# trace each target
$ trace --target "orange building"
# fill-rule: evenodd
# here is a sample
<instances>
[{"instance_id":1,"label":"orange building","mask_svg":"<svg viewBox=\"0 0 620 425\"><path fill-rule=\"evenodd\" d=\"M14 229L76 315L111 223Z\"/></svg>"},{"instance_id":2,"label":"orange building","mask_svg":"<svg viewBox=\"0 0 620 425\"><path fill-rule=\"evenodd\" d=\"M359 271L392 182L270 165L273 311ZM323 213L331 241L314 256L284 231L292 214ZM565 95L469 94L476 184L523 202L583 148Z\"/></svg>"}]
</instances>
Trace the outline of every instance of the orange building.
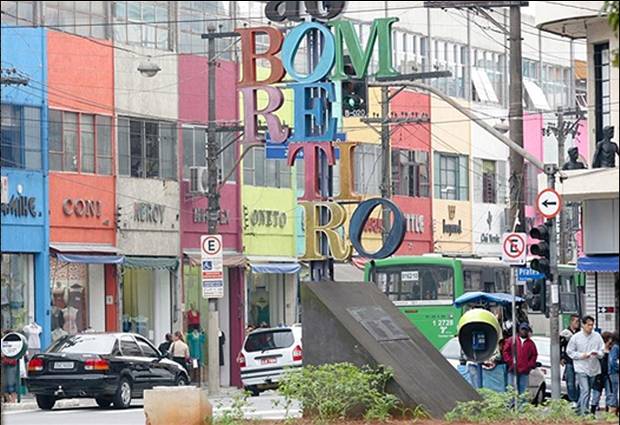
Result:
<instances>
[{"instance_id":1,"label":"orange building","mask_svg":"<svg viewBox=\"0 0 620 425\"><path fill-rule=\"evenodd\" d=\"M50 275L52 295L52 339L89 329L96 331L118 331L118 305L117 266L122 260L116 247L114 120L114 55L111 43L103 41L94 42L82 37L49 31L48 40L49 117L48 122L50 179Z\"/></svg>"}]
</instances>

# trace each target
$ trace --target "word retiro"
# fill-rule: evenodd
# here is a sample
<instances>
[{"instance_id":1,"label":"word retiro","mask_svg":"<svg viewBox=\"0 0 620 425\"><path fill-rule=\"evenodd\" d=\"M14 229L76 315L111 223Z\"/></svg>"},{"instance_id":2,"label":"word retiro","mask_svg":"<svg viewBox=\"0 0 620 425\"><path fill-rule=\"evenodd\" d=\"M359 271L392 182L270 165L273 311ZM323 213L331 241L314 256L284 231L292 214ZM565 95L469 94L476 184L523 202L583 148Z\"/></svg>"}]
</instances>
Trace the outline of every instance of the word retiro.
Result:
<instances>
[{"instance_id":1,"label":"word retiro","mask_svg":"<svg viewBox=\"0 0 620 425\"><path fill-rule=\"evenodd\" d=\"M360 202L361 196L353 191L353 153L357 142L337 142L340 153L340 193L331 202L319 193L317 172L322 152L329 165L335 165L334 142L336 138L337 120L332 113L332 104L337 101L335 83L350 78L344 71L344 46L346 45L356 79L366 75L374 47L378 46L379 63L375 77L399 75L392 65L392 44L391 27L399 18L380 18L373 22L365 50L361 46L352 22L344 20L334 20L325 25L318 22L304 22L288 30L285 37L278 29L270 26L234 29L240 34L242 76L238 86L243 95L244 143L261 143L258 132L258 117L263 116L272 143L290 142L288 152L288 165L294 165L298 153L302 150L305 164L305 191L300 203L305 212L306 248L303 260L321 260L327 256L320 249L320 235L325 235L331 256L337 260L347 260L351 255L354 247L360 255L370 258L384 258L393 254L402 242L406 228L404 216L398 207L387 199L369 199L361 202L351 216L348 235L350 242L341 237L337 229L345 223L347 212L341 203ZM376 253L367 252L361 243L363 229L373 210L379 206L390 209L394 222L383 245ZM319 58L307 75L300 74L293 65L300 45L310 32L322 40ZM272 85L281 82L286 74L294 81L285 86L292 91L294 98L294 132L282 123L275 113L284 103L283 89ZM268 18L278 21L299 19L298 2L267 2L265 8ZM345 2L322 2L328 12L319 18L330 19L343 11ZM257 74L257 60L267 61L270 66L268 77L259 80ZM263 35L268 41L266 50L260 53L256 51L256 35ZM320 13L315 2L305 2L309 13L316 17ZM266 95L267 105L259 111L257 102L259 91ZM322 219L324 209L329 212L327 219Z\"/></svg>"}]
</instances>

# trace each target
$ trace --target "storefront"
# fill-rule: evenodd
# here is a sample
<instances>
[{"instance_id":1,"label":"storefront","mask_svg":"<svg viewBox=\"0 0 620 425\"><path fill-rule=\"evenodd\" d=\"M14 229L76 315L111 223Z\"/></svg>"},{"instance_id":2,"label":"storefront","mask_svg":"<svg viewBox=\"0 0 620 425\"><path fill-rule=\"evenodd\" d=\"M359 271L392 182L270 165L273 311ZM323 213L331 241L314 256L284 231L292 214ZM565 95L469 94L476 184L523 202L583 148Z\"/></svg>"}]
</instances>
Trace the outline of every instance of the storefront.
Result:
<instances>
[{"instance_id":1,"label":"storefront","mask_svg":"<svg viewBox=\"0 0 620 425\"><path fill-rule=\"evenodd\" d=\"M49 236L47 223L48 215L43 212L47 210L47 180L41 172L14 170L2 167L3 198L1 205L2 233L1 270L1 320L3 332L9 330L20 331L28 324L34 321L42 327L41 341L44 348L50 340L48 273L49 267L48 240Z\"/></svg>"},{"instance_id":2,"label":"storefront","mask_svg":"<svg viewBox=\"0 0 620 425\"><path fill-rule=\"evenodd\" d=\"M179 263L179 229L180 225L179 202L179 184L171 180L137 179L118 176L117 181L117 202L119 206L118 247L125 257L120 275L120 286L121 306L120 327L123 331L139 333L157 344L162 342L166 333L181 329L181 311L178 279Z\"/></svg>"},{"instance_id":3,"label":"storefront","mask_svg":"<svg viewBox=\"0 0 620 425\"><path fill-rule=\"evenodd\" d=\"M263 187L243 186L243 204L241 214L242 219L244 251L249 267L246 279L246 321L249 326L266 326L291 325L299 320L298 293L298 284L300 267L296 256L295 215L295 201L292 189L280 189Z\"/></svg>"},{"instance_id":4,"label":"storefront","mask_svg":"<svg viewBox=\"0 0 620 425\"><path fill-rule=\"evenodd\" d=\"M49 248L49 233L47 159L48 142L47 135L47 113L47 101L46 30L39 28L3 28L1 32L2 61L19 70L22 75L27 75L32 84L25 90L3 86L0 94L2 123L0 130L2 142L0 158L2 196L0 208L1 258L0 267L1 319L2 331L9 330L22 331L24 326L34 321L42 328L41 346L46 347L50 341Z\"/></svg>"},{"instance_id":5,"label":"storefront","mask_svg":"<svg viewBox=\"0 0 620 425\"><path fill-rule=\"evenodd\" d=\"M50 271L52 339L55 340L67 334L73 334L89 330L101 332L106 331L118 331L118 291L117 266L124 260L119 254L116 245L114 178L110 175L98 175L61 172L50 172Z\"/></svg>"}]
</instances>

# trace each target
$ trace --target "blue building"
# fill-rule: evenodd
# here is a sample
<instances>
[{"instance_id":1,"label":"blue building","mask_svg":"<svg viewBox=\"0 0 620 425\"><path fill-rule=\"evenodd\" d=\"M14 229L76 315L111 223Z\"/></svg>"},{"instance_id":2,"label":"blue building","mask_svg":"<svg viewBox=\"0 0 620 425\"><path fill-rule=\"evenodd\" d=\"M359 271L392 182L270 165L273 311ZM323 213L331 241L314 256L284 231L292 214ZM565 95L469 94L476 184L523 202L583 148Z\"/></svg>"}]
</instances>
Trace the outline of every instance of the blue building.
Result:
<instances>
[{"instance_id":1,"label":"blue building","mask_svg":"<svg viewBox=\"0 0 620 425\"><path fill-rule=\"evenodd\" d=\"M3 84L1 92L1 164L2 186L1 221L1 310L2 330L22 330L24 326L34 321L42 327L41 339L42 347L48 346L50 338L49 222L47 136L47 43L46 30L39 28L3 28L1 30L1 70L13 69L28 79L27 85Z\"/></svg>"}]
</instances>

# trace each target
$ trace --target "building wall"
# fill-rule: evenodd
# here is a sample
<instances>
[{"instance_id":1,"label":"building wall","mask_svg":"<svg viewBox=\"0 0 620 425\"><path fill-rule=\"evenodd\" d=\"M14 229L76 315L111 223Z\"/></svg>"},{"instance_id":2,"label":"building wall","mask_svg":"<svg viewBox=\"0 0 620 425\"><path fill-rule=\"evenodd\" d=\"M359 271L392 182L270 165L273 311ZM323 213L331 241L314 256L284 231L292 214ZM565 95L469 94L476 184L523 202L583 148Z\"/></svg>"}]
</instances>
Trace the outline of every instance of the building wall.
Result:
<instances>
[{"instance_id":1,"label":"building wall","mask_svg":"<svg viewBox=\"0 0 620 425\"><path fill-rule=\"evenodd\" d=\"M471 154L471 124L464 116L444 102L432 96L431 100L432 132L431 144L433 151L437 151L455 154L467 155L469 159L469 189L468 200L460 201L434 198L432 206L433 216L433 237L436 252L447 252L465 254L472 253L472 182L471 171L472 167ZM432 179L434 184L436 177L435 172L436 168L434 156L432 162ZM459 233L449 233L451 224L461 228ZM469 107L469 103L462 101L463 106ZM447 227L448 231L444 232L444 223Z\"/></svg>"},{"instance_id":2,"label":"building wall","mask_svg":"<svg viewBox=\"0 0 620 425\"><path fill-rule=\"evenodd\" d=\"M49 60L49 107L58 109L80 111L97 114L112 115L114 110L114 50L111 41L94 41L81 37L55 31L49 31L47 44Z\"/></svg>"},{"instance_id":3,"label":"building wall","mask_svg":"<svg viewBox=\"0 0 620 425\"><path fill-rule=\"evenodd\" d=\"M176 120L178 116L178 68L177 55L158 56L162 52L132 45L131 49L142 55L140 56L118 49L114 49L114 58L115 66L114 73L116 109L118 115L129 115L172 120ZM150 61L158 65L161 69L156 76L151 78L143 76L137 69L140 63L145 62L148 55L157 56Z\"/></svg>"},{"instance_id":4,"label":"building wall","mask_svg":"<svg viewBox=\"0 0 620 425\"><path fill-rule=\"evenodd\" d=\"M618 51L619 45L618 37L613 36L612 32L606 19L601 18L600 21L588 26L587 39L587 62L588 66L587 95L589 102L588 116L589 128L589 152L594 153L596 145L596 124L594 103L595 93L594 45L605 42L609 42L609 46L610 52ZM619 67L610 66L610 99L611 125L616 128L615 141L620 128L619 113L618 102L619 104L620 80L619 75L620 71Z\"/></svg>"},{"instance_id":5,"label":"building wall","mask_svg":"<svg viewBox=\"0 0 620 425\"><path fill-rule=\"evenodd\" d=\"M124 255L145 256L166 256L177 257L179 253L179 237L180 223L179 200L179 183L174 181L130 178L120 176L116 179L118 184L117 197L117 203L121 210L118 243L119 248ZM163 219L156 213L154 217L155 224L149 217L140 222L139 209L141 203L150 206L163 207Z\"/></svg>"},{"instance_id":6,"label":"building wall","mask_svg":"<svg viewBox=\"0 0 620 425\"><path fill-rule=\"evenodd\" d=\"M2 103L41 108L39 128L41 132L41 170L24 170L2 166L1 175L8 178L8 196L23 196L34 199L35 207L35 216L18 216L5 212L5 204L1 216L1 247L3 252L21 252L34 253L34 319L43 329L41 336L42 347L50 343L50 318L49 261L49 202L48 198L47 155L47 110L47 30L40 28L1 28L2 67L13 67L29 78L29 86L3 86L0 95Z\"/></svg>"},{"instance_id":7,"label":"building wall","mask_svg":"<svg viewBox=\"0 0 620 425\"><path fill-rule=\"evenodd\" d=\"M243 237L243 253L247 255L274 256L296 256L295 229L295 210L296 202L293 189L283 189L249 186L242 186L242 199L241 214ZM262 211L276 211L287 218L284 226L260 223L260 216ZM253 214L257 214L258 223L253 224Z\"/></svg>"}]
</instances>

